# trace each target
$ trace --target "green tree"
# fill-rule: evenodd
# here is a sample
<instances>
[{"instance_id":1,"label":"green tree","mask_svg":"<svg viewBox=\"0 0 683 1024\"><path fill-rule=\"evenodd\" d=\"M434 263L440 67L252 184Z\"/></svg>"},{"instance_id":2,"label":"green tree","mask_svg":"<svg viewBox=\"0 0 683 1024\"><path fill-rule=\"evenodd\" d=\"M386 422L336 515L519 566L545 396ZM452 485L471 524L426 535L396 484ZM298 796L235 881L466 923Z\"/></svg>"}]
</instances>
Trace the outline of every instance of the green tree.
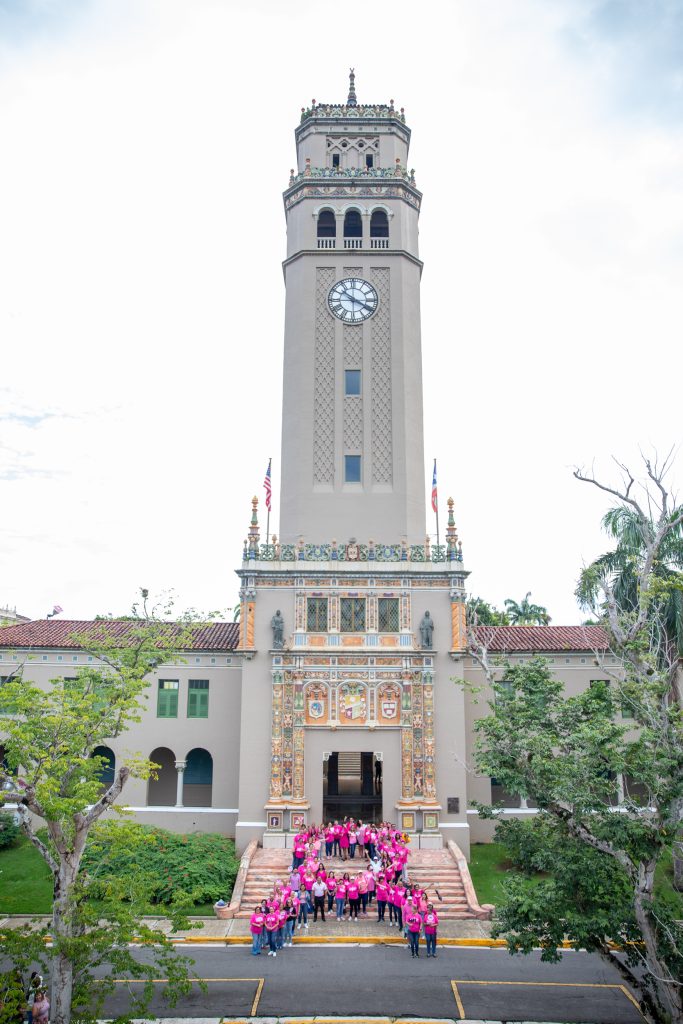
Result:
<instances>
[{"instance_id":1,"label":"green tree","mask_svg":"<svg viewBox=\"0 0 683 1024\"><path fill-rule=\"evenodd\" d=\"M541 625L549 625L551 618L546 608L530 602L531 592L527 592L523 600L519 603L511 599L506 599L504 602L506 609L506 613L511 624L516 625L532 624Z\"/></svg>"},{"instance_id":2,"label":"green tree","mask_svg":"<svg viewBox=\"0 0 683 1024\"><path fill-rule=\"evenodd\" d=\"M621 969L640 996L647 1020L682 1022L683 928L673 918L669 904L655 893L655 870L677 841L683 813L683 722L678 690L679 658L663 641L664 613L672 591L682 582L676 573L663 580L657 569L662 553L683 520L683 509L672 507L664 482L666 470L646 462L645 501L637 501L630 473L620 491L605 487L593 477L578 476L614 494L635 513L643 539L643 555L634 562L637 601L622 607L616 593L616 578L605 572L600 577L602 619L614 664L597 651L595 656L608 683L597 685L569 699L543 659L502 667L492 665L485 649L473 648L498 699L477 725L477 769L497 778L504 787L534 800L555 852L551 881L538 887L511 886L497 914L497 930L504 931L511 951L527 952L540 943L545 959L556 959L558 942L565 934L573 944L600 952ZM624 961L613 958L610 943L618 943L626 952ZM623 795L618 781L625 778L631 783ZM631 721L621 718L626 708Z\"/></svg>"},{"instance_id":3,"label":"green tree","mask_svg":"<svg viewBox=\"0 0 683 1024\"><path fill-rule=\"evenodd\" d=\"M170 983L164 988L172 1005L189 987L191 961L178 955L165 935L142 924L148 887L144 871L132 869L123 877L97 879L97 902L90 898L95 880L82 870L82 859L91 833L104 812L117 810L115 804L129 777L148 778L157 766L135 755L119 765L112 783L103 791L101 777L107 759L94 755L94 749L124 732L130 723L140 720L151 672L189 647L197 624L191 620L165 621L147 607L147 591L143 591L143 607L126 620L100 620L86 633L76 638L80 647L93 655L93 662L79 669L75 683L55 678L47 689L30 684L21 666L0 690L0 725L4 734L5 764L0 771L0 783L10 787L0 792L0 803L16 803L22 830L48 864L54 878L50 957L52 1020L58 1024L96 1019L116 976L127 976L144 981L133 993L129 1010L119 1021L143 1014L153 993L152 979L162 970ZM110 849L131 847L137 834L124 819L110 834ZM192 893L178 893L168 912L176 927L187 923L185 915L192 902ZM152 953L152 963L139 963L128 947L136 936L147 944ZM17 965L17 936L3 937L0 950ZM112 965L107 978L96 979L95 970L105 964Z\"/></svg>"},{"instance_id":4,"label":"green tree","mask_svg":"<svg viewBox=\"0 0 683 1024\"><path fill-rule=\"evenodd\" d=\"M493 626L505 626L510 625L510 620L506 612L500 610L483 599L475 596L468 598L467 605L467 619L472 625Z\"/></svg>"}]
</instances>

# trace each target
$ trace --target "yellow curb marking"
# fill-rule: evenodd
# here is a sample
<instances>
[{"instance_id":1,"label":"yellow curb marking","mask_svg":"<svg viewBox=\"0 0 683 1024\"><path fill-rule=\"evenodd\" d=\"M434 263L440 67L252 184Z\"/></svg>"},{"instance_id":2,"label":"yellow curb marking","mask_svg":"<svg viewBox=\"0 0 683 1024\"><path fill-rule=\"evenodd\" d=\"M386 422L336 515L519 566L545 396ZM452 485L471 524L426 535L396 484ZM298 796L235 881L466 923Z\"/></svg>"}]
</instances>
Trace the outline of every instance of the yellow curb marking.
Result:
<instances>
[{"instance_id":1,"label":"yellow curb marking","mask_svg":"<svg viewBox=\"0 0 683 1024\"><path fill-rule=\"evenodd\" d=\"M452 988L460 1019L465 1020L465 1013L464 1008L459 992L456 981L452 979L451 984Z\"/></svg>"},{"instance_id":2,"label":"yellow curb marking","mask_svg":"<svg viewBox=\"0 0 683 1024\"><path fill-rule=\"evenodd\" d=\"M263 977L258 980L258 985L256 993L252 1005L250 1014L252 1017L256 1016L257 1011L261 995L265 980Z\"/></svg>"},{"instance_id":3,"label":"yellow curb marking","mask_svg":"<svg viewBox=\"0 0 683 1024\"><path fill-rule=\"evenodd\" d=\"M463 1005L458 990L458 985L485 985L544 987L567 987L613 989L621 991L634 1006L642 1016L639 1005L633 995L623 984L609 983L573 983L530 981L516 981L456 979L451 981L453 992L461 1019L466 1019Z\"/></svg>"}]
</instances>

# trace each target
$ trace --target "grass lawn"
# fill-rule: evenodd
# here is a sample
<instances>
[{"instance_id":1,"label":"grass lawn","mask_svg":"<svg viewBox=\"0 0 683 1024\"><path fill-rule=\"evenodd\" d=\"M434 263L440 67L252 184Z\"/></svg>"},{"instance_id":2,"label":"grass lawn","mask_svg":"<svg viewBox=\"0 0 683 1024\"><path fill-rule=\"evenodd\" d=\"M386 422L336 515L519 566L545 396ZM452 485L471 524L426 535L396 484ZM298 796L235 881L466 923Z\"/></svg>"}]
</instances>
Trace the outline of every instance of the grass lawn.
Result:
<instances>
[{"instance_id":1,"label":"grass lawn","mask_svg":"<svg viewBox=\"0 0 683 1024\"><path fill-rule=\"evenodd\" d=\"M21 836L15 844L0 851L0 914L43 914L51 912L52 902L52 878L51 873L39 853L25 837Z\"/></svg>"},{"instance_id":2,"label":"grass lawn","mask_svg":"<svg viewBox=\"0 0 683 1024\"><path fill-rule=\"evenodd\" d=\"M469 868L479 903L498 904L502 890L502 882L507 873L517 871L506 857L504 847L498 843L476 844L471 846ZM678 917L683 917L683 894L676 891L673 886L673 861L671 852L667 852L659 863L656 874L655 887L656 894L668 905L672 913ZM544 876L540 874L529 879L530 884L537 884Z\"/></svg>"},{"instance_id":3,"label":"grass lawn","mask_svg":"<svg viewBox=\"0 0 683 1024\"><path fill-rule=\"evenodd\" d=\"M493 843L483 844L479 843L471 845L469 868L476 893L480 904L489 903L494 905L498 903L502 892L502 881L508 872L516 870L507 858L504 848L501 843Z\"/></svg>"},{"instance_id":4,"label":"grass lawn","mask_svg":"<svg viewBox=\"0 0 683 1024\"><path fill-rule=\"evenodd\" d=\"M39 853L25 837L20 836L15 844L0 851L0 915L15 914L52 914L52 880L51 873ZM196 904L192 911L193 916L214 916L212 903ZM163 916L164 910L163 906L158 905L149 907L149 914L155 916Z\"/></svg>"}]
</instances>

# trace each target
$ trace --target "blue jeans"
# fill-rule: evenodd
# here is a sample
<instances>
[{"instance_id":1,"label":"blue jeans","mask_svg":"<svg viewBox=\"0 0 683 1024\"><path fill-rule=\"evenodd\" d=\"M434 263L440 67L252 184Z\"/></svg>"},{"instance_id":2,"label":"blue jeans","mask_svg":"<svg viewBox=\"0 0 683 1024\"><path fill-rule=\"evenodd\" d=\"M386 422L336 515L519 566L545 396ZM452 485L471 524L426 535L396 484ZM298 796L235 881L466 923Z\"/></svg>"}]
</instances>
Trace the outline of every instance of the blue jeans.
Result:
<instances>
[{"instance_id":1,"label":"blue jeans","mask_svg":"<svg viewBox=\"0 0 683 1024\"><path fill-rule=\"evenodd\" d=\"M260 955L261 948L262 942L262 932L258 932L256 933L252 933L252 955Z\"/></svg>"},{"instance_id":2,"label":"blue jeans","mask_svg":"<svg viewBox=\"0 0 683 1024\"><path fill-rule=\"evenodd\" d=\"M333 843L326 840L325 844L325 848L326 858L330 858L332 854Z\"/></svg>"},{"instance_id":3,"label":"blue jeans","mask_svg":"<svg viewBox=\"0 0 683 1024\"><path fill-rule=\"evenodd\" d=\"M419 954L419 945L420 933L418 932L409 931L408 935L410 944L411 953L415 954Z\"/></svg>"},{"instance_id":4,"label":"blue jeans","mask_svg":"<svg viewBox=\"0 0 683 1024\"><path fill-rule=\"evenodd\" d=\"M298 923L301 924L302 922L307 925L308 913L309 909L308 905L307 900L303 900L299 906Z\"/></svg>"},{"instance_id":5,"label":"blue jeans","mask_svg":"<svg viewBox=\"0 0 683 1024\"><path fill-rule=\"evenodd\" d=\"M288 918L285 923L284 930L284 942L292 942L293 938L293 934L295 923L295 918Z\"/></svg>"},{"instance_id":6,"label":"blue jeans","mask_svg":"<svg viewBox=\"0 0 683 1024\"><path fill-rule=\"evenodd\" d=\"M426 944L427 950L427 956L436 956L436 933L431 934L425 933Z\"/></svg>"},{"instance_id":7,"label":"blue jeans","mask_svg":"<svg viewBox=\"0 0 683 1024\"><path fill-rule=\"evenodd\" d=\"M267 930L266 934L268 942L270 949L270 951L275 953L277 950L276 940L277 930Z\"/></svg>"},{"instance_id":8,"label":"blue jeans","mask_svg":"<svg viewBox=\"0 0 683 1024\"><path fill-rule=\"evenodd\" d=\"M352 842L349 846L349 855L351 859L355 858L356 844Z\"/></svg>"},{"instance_id":9,"label":"blue jeans","mask_svg":"<svg viewBox=\"0 0 683 1024\"><path fill-rule=\"evenodd\" d=\"M386 900L378 900L377 903L378 917L378 921L385 921ZM391 913L390 918L391 920Z\"/></svg>"},{"instance_id":10,"label":"blue jeans","mask_svg":"<svg viewBox=\"0 0 683 1024\"><path fill-rule=\"evenodd\" d=\"M283 946L284 940L284 928L280 927L276 932L276 947L279 951Z\"/></svg>"},{"instance_id":11,"label":"blue jeans","mask_svg":"<svg viewBox=\"0 0 683 1024\"><path fill-rule=\"evenodd\" d=\"M336 898L336 913L337 919L341 920L343 916L343 912L344 908L345 898Z\"/></svg>"}]
</instances>

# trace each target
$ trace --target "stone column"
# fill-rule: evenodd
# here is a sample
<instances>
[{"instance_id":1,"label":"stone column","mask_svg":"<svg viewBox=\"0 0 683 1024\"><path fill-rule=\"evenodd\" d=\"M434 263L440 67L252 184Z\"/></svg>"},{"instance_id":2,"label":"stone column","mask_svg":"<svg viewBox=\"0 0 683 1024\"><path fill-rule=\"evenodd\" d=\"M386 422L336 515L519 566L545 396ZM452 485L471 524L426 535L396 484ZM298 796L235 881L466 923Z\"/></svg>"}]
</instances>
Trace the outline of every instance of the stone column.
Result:
<instances>
[{"instance_id":1,"label":"stone column","mask_svg":"<svg viewBox=\"0 0 683 1024\"><path fill-rule=\"evenodd\" d=\"M188 761L182 760L176 760L175 765L177 772L177 780L176 807L183 807L183 802L184 772Z\"/></svg>"}]
</instances>

